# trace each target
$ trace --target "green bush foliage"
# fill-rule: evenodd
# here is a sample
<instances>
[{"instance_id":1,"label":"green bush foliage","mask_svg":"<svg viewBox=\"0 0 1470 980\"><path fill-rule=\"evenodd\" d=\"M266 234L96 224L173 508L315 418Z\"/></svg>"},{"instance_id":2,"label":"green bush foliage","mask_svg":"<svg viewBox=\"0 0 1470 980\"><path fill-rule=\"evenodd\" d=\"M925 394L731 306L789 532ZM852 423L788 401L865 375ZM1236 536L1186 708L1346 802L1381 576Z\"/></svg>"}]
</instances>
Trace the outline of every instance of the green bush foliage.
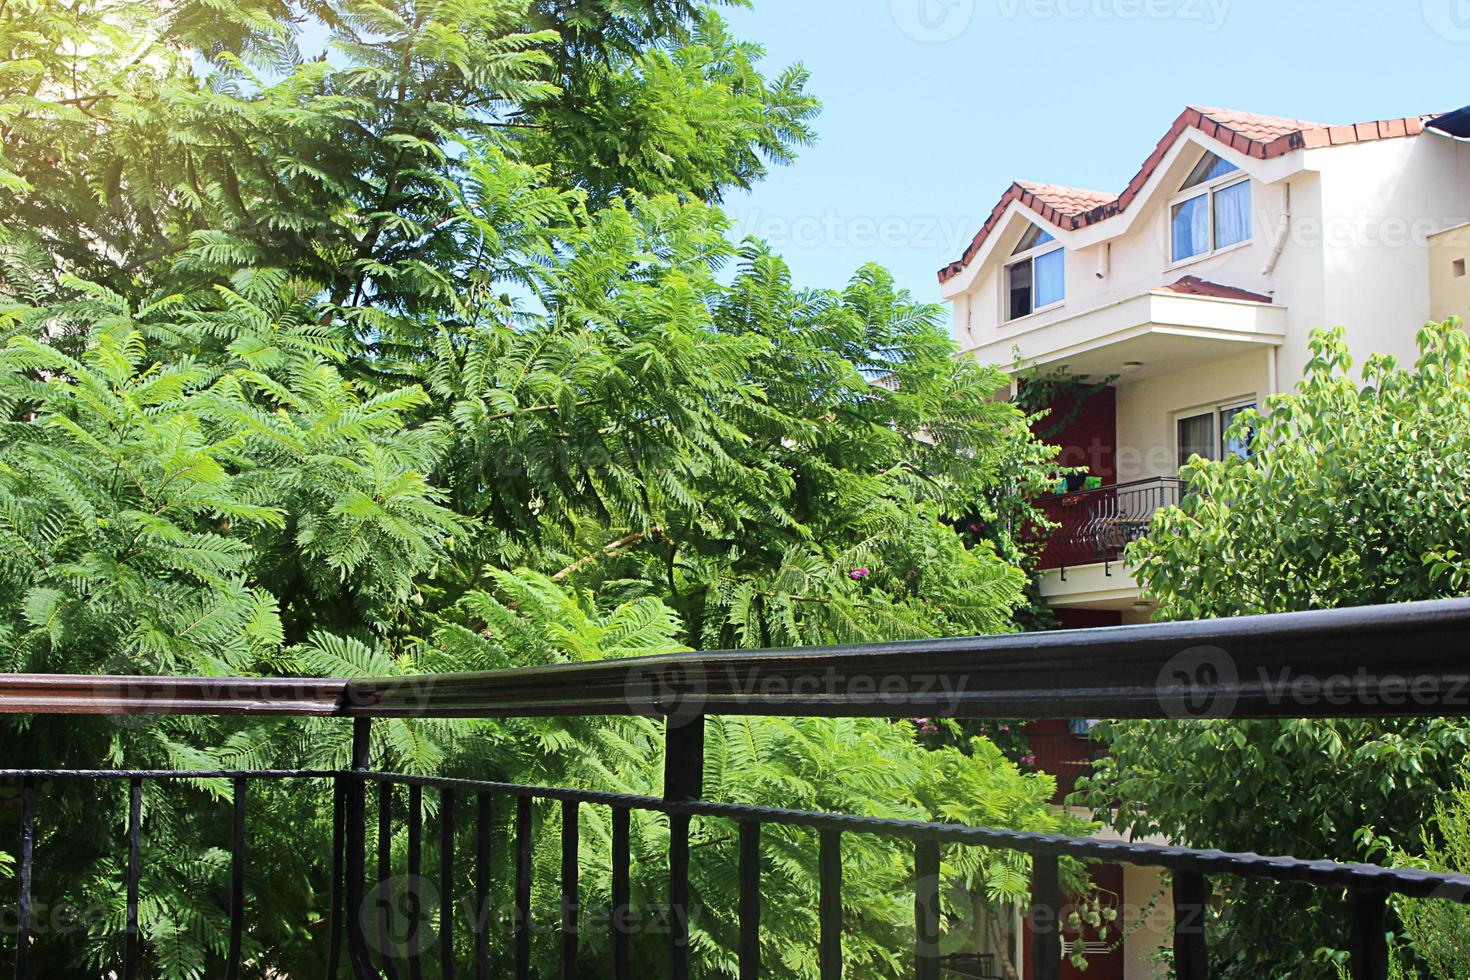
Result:
<instances>
[{"instance_id":1,"label":"green bush foliage","mask_svg":"<svg viewBox=\"0 0 1470 980\"><path fill-rule=\"evenodd\" d=\"M1194 619L1429 599L1465 594L1458 552L1470 535L1470 342L1459 320L1425 326L1419 335L1420 359L1412 369L1375 356L1355 380L1342 331L1319 332L1312 343L1315 355L1296 392L1271 397L1265 414L1240 420L1238 435L1254 432L1250 459L1194 460L1181 472L1191 489L1181 506L1157 514L1150 536L1129 547L1144 592L1158 601L1162 619ZM1112 750L1082 797L1111 811L1117 829L1165 836L1188 845L1363 861L1385 859L1384 839L1408 853L1422 853L1421 828L1430 823L1447 790L1456 785L1470 738L1470 727L1456 718L1392 720L1143 721L1105 724L1099 734ZM1346 937L1346 903L1340 897L1290 886L1233 882L1224 893L1223 916L1211 941L1224 976L1256 977L1266 968L1299 976L1335 976L1332 964L1346 957L1331 937Z\"/></svg>"}]
</instances>

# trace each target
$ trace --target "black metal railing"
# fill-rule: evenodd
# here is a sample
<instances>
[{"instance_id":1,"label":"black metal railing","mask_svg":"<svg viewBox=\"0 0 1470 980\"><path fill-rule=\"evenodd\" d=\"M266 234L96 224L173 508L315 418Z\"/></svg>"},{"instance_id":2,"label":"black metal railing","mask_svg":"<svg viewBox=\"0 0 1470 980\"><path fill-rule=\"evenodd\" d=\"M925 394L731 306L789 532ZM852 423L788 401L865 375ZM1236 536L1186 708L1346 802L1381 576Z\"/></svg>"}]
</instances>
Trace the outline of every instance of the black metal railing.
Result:
<instances>
[{"instance_id":1,"label":"black metal railing","mask_svg":"<svg viewBox=\"0 0 1470 980\"><path fill-rule=\"evenodd\" d=\"M179 780L228 779L232 789L230 917L226 977L241 976L241 942L248 918L249 786L259 781L299 781L331 791L333 834L327 976L398 977L397 966L372 936L389 925L372 895L395 871L388 841L399 812L407 827L406 874L422 877L426 790L438 793L439 976L489 979L491 882L513 882L511 951L517 978L532 971L533 805L560 805L560 973L631 978L630 819L635 810L661 815L668 823L669 976L689 977L690 833L692 820L733 823L738 841L738 967L743 979L760 975L762 828L776 825L812 831L819 840L818 954L823 978L841 975L843 931L841 842L844 835L876 835L910 849L914 884L913 975L934 980L941 974L940 854L943 847L998 848L1027 854L1032 861L1030 964L1035 980L1056 980L1063 958L1061 858L1165 868L1173 874L1175 971L1181 980L1208 976L1204 919L1218 875L1297 883L1348 894L1350 912L1343 924L1355 979L1382 980L1388 975L1387 904L1391 894L1470 903L1470 876L1405 869L726 803L703 799L704 718L716 714L1021 717L1299 717L1345 715L1464 715L1470 690L1470 661L1461 649L1470 626L1470 599L1226 620L808 650L679 655L465 675L332 681L0 676L0 712L42 714L176 714L335 715L353 719L352 761L345 770L194 771L7 769L0 778L21 785L16 976L27 978L36 823L46 812L38 788L58 779L124 783L128 789L125 943L118 974L131 979L140 971L139 892L145 837L144 794ZM665 717L664 795L654 796L377 771L370 764L372 718L632 715ZM582 963L579 816L585 806L610 809L611 943L607 963ZM473 805L473 954L464 965L455 962L456 825ZM494 867L490 834L503 825L513 841L511 868ZM377 867L369 868L369 788L374 786ZM425 949L409 947L408 977L422 977Z\"/></svg>"},{"instance_id":2,"label":"black metal railing","mask_svg":"<svg viewBox=\"0 0 1470 980\"><path fill-rule=\"evenodd\" d=\"M1119 560L1127 544L1146 535L1154 513L1165 507L1178 504L1182 498L1181 482L1176 478L1157 477L1149 479L1039 498L1035 504L1057 527L1049 536L1038 565L1041 569L1057 569Z\"/></svg>"}]
</instances>

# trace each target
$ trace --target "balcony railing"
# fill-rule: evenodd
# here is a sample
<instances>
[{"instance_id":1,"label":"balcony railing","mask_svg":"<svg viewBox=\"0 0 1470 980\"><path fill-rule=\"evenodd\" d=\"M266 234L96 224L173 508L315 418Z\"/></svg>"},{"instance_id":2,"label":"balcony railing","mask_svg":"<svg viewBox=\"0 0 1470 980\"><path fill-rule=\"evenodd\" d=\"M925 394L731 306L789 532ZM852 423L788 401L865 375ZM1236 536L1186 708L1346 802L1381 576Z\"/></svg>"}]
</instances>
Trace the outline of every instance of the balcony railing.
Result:
<instances>
[{"instance_id":1,"label":"balcony railing","mask_svg":"<svg viewBox=\"0 0 1470 980\"><path fill-rule=\"evenodd\" d=\"M1120 560L1125 547L1131 542L1146 535L1154 513L1165 507L1178 504L1182 498L1181 483L1177 478L1154 478L1145 480L1038 498L1037 505L1057 527L1051 534L1037 566L1042 569L1056 569Z\"/></svg>"},{"instance_id":2,"label":"balcony railing","mask_svg":"<svg viewBox=\"0 0 1470 980\"><path fill-rule=\"evenodd\" d=\"M819 839L819 935L814 937L824 979L840 976L843 936L841 839L845 834L876 835L910 851L914 881L913 976L937 980L941 971L940 848L996 848L1025 853L1032 860L1030 963L1036 980L1057 980L1063 956L1059 859L1066 857L1168 869L1173 875L1175 970L1181 980L1207 977L1204 919L1214 875L1300 883L1350 898L1340 938L1347 942L1357 980L1387 978L1387 900L1390 894L1470 903L1470 876L986 828L733 804L703 799L703 734L706 715L1049 717L1302 717L1336 715L1464 715L1470 672L1462 647L1470 625L1470 599L1224 620L817 649L693 654L471 674L343 680L0 676L0 713L342 716L353 729L351 765L339 771L2 770L0 779L20 783L15 975L28 978L36 826L47 818L45 791L57 779L126 787L126 943L115 976L137 977L144 952L139 927L140 879L147 833L144 798L187 779L232 780L228 949L224 977L241 976L241 938L250 918L244 879L250 850L249 789L262 781L289 781L330 801L334 816L330 925L323 936L332 978L343 964L359 979L400 975L371 939L390 913L372 900L374 888L395 875L391 850L382 846L396 819L407 821L407 874L421 875L425 836L438 830L439 976L490 976L492 883L513 882L514 926L507 951L518 977L532 976L533 809L549 803L561 808L559 944L562 976L634 976L630 955L630 818L633 810L660 814L668 823L669 976L689 976L690 831L693 820L733 824L738 841L738 970L743 979L760 974L762 828L772 825L801 828ZM661 716L667 721L662 797L385 772L371 769L370 734L374 718ZM578 814L586 806L611 810L610 963L581 962ZM473 882L473 956L455 963L454 881ZM490 833L505 825L514 843L511 869L493 867ZM456 853L456 820L472 821L473 854ZM421 977L425 950L411 949L408 976ZM1330 689L1342 696L1292 699L1292 691ZM426 821L424 791L438 793L436 817ZM370 857L370 797L379 847ZM455 876L467 860L473 874Z\"/></svg>"}]
</instances>

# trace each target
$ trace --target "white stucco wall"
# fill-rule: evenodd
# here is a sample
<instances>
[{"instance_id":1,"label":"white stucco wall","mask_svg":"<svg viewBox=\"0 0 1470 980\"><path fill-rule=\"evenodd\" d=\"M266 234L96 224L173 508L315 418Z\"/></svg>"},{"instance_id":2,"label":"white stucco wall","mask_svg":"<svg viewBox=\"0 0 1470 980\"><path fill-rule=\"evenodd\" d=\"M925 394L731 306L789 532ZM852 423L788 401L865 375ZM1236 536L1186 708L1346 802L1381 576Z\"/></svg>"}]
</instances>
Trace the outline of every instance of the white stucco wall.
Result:
<instances>
[{"instance_id":1,"label":"white stucco wall","mask_svg":"<svg viewBox=\"0 0 1470 980\"><path fill-rule=\"evenodd\" d=\"M1429 298L1429 238L1434 232L1470 221L1470 147L1429 132L1416 137L1359 144L1309 152L1305 164L1320 167L1324 221L1320 244L1324 291L1320 322L1312 323L1302 316L1290 332L1281 363L1285 379L1298 378L1307 358L1306 340L1312 326L1346 326L1349 347L1358 363L1372 353L1388 353L1412 364L1417 330L1432 316ZM1299 230L1305 238L1311 228Z\"/></svg>"},{"instance_id":2,"label":"white stucco wall","mask_svg":"<svg viewBox=\"0 0 1470 980\"><path fill-rule=\"evenodd\" d=\"M1137 296L1190 274L1257 292L1269 291L1272 282L1263 272L1284 199L1282 188L1253 177L1258 168L1274 179L1278 171L1291 168L1280 161L1253 161L1196 132L1178 143L1154 175L1157 195L1142 195L1125 214L1079 232L1063 232L1020 204L1011 204L973 265L944 288L943 293L952 303L954 337L963 350L989 345L1013 335ZM1252 239L1221 253L1176 264L1169 263L1169 204L1176 191L1207 148L1252 173ZM1005 263L1031 223L1044 227L1066 247L1066 301L1041 313L1008 322L1003 319L1003 279ZM1098 278L1099 261L1105 248L1109 252L1107 276Z\"/></svg>"},{"instance_id":3,"label":"white stucco wall","mask_svg":"<svg viewBox=\"0 0 1470 980\"><path fill-rule=\"evenodd\" d=\"M1117 386L1117 434L1116 463L1120 482L1177 474L1175 420L1178 415L1196 414L1195 409L1205 410L1218 405L1250 400L1260 404L1268 391L1268 353L1255 351L1238 357L1177 371L1133 383L1122 383Z\"/></svg>"},{"instance_id":4,"label":"white stucco wall","mask_svg":"<svg viewBox=\"0 0 1470 980\"><path fill-rule=\"evenodd\" d=\"M1269 296L1288 311L1288 326L1277 363L1280 386L1288 389L1298 379L1309 358L1309 337L1314 328L1344 325L1356 361L1378 351L1412 360L1416 330L1436 312L1430 301L1432 235L1470 220L1470 146L1427 132L1418 136L1300 151L1269 161L1247 159L1198 133L1191 133L1167 156L1147 191L1123 214L1086 229L1063 233L1014 202L973 264L943 288L953 305L955 338L964 351L986 348L985 359L1009 369L1011 340L1062 320L1072 321L1190 275ZM1236 163L1252 177L1252 239L1230 250L1180 264L1168 262L1170 201L1205 147ZM1003 268L1016 242L1031 221L1047 227L1067 249L1065 302L1056 307L1013 322L1003 321ZM1265 271L1289 198L1291 219L1283 251L1270 275ZM1107 276L1096 276L1103 249L1110 250Z\"/></svg>"}]
</instances>

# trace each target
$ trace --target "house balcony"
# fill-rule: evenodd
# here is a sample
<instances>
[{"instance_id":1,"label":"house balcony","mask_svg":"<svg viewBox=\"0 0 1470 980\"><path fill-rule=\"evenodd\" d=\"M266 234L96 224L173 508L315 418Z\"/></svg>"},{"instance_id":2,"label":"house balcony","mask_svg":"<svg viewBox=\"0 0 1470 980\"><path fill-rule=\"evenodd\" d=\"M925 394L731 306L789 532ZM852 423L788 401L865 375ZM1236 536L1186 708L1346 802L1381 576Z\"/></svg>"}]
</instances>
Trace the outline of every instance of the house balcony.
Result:
<instances>
[{"instance_id":1,"label":"house balcony","mask_svg":"<svg viewBox=\"0 0 1470 980\"><path fill-rule=\"evenodd\" d=\"M290 887L311 905L309 935L319 946L326 976L532 977L532 962L559 961L562 977L652 975L691 976L691 922L726 921L730 972L749 979L777 969L762 941L761 923L795 911L763 906L761 887L793 860L792 841L810 840L814 871L812 957L824 979L842 975L844 933L862 926L843 903L843 840L858 836L884 841L913 868L905 974L923 979L992 973L1002 964L1028 980L1060 980L1070 935L1061 864L1168 870L1173 879L1160 908L1170 918L1161 932L1179 980L1203 980L1210 968L1203 922L1216 890L1242 878L1289 883L1351 901L1334 934L1307 938L1349 949L1354 980L1386 980L1388 904L1392 895L1470 903L1470 875L1160 845L1146 842L793 809L708 798L703 780L705 716L1045 718L1214 718L1462 715L1466 668L1459 651L1470 624L1470 599L1090 630L893 642L839 648L695 653L462 674L342 679L116 677L0 674L0 713L28 716L108 716L140 725L150 717L316 717L350 737L350 761L332 770L35 768L25 740L9 742L3 846L16 862L0 957L19 979L50 974L32 952L56 948L47 855L71 847L67 806L78 799L117 816L113 839L85 843L109 849L119 901L108 917L123 927L125 943L96 949L94 976L151 977L167 938L149 935L151 839L159 825L197 838L193 846L221 867L225 887L190 879L202 923L215 937L200 976L258 976L265 954L251 920L268 914L277 893L251 856L286 839L262 832L251 815L296 793L303 822L317 806L332 814L329 852L296 865ZM659 795L388 771L376 765L394 719L592 718L629 715L664 718L663 785ZM979 886L954 870L973 847L1018 853L1032 876L1023 927L1003 949L976 948L964 924L947 916L940 895ZM738 859L727 888L691 893L690 865L710 860L715 847ZM208 788L219 819L179 824L168 799ZM384 941L410 915L439 923L436 941L402 947ZM1345 676L1342 697L1291 698L1272 680L1287 675L1317 691ZM630 822L665 825L660 853L630 848ZM630 870L642 861L667 883L659 895L630 892ZM1179 658L1204 649L1228 660L1231 670L1181 670ZM382 898L403 876L425 886L410 909ZM610 892L594 894L579 885L579 868L610 868ZM609 814L607 837L579 835L579 812ZM561 856L551 880L535 881L536 853L552 848ZM400 826L407 829L406 865L387 844ZM649 931L635 902L653 906L663 927ZM560 900L534 918L533 892Z\"/></svg>"},{"instance_id":2,"label":"house balcony","mask_svg":"<svg viewBox=\"0 0 1470 980\"><path fill-rule=\"evenodd\" d=\"M1054 608L1125 610L1138 605L1140 589L1123 561L1126 545L1147 535L1156 511L1179 504L1184 493L1179 478L1158 477L1144 480L1040 498L1035 504L1057 528L1052 530L1038 562L1041 596Z\"/></svg>"},{"instance_id":3,"label":"house balcony","mask_svg":"<svg viewBox=\"0 0 1470 980\"><path fill-rule=\"evenodd\" d=\"M1161 509L1179 504L1182 498L1182 485L1180 479L1160 477L1098 488L1043 497L1035 505L1056 525L1038 562L1038 569L1059 571L1072 567L1120 561L1128 544L1147 535L1154 514Z\"/></svg>"},{"instance_id":4,"label":"house balcony","mask_svg":"<svg viewBox=\"0 0 1470 980\"><path fill-rule=\"evenodd\" d=\"M1184 281L1070 316L999 326L995 338L968 351L981 363L1009 370L1014 368L1065 369L1072 374L1095 377L1122 376L1122 381L1133 382L1280 346L1287 335L1287 309L1266 297L1198 280Z\"/></svg>"}]
</instances>

